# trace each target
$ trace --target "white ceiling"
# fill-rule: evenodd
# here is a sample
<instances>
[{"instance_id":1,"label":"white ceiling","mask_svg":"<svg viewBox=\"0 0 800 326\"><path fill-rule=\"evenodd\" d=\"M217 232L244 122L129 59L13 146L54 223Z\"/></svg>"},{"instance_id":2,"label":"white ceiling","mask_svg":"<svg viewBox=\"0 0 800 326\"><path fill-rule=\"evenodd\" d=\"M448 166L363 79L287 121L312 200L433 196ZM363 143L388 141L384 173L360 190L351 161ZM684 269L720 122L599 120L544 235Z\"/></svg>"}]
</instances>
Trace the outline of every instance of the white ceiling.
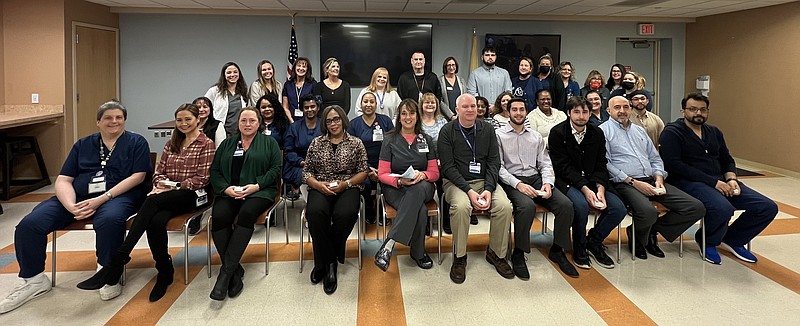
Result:
<instances>
[{"instance_id":1,"label":"white ceiling","mask_svg":"<svg viewBox=\"0 0 800 326\"><path fill-rule=\"evenodd\" d=\"M795 0L549 0L303 0L86 0L111 7L118 12L154 11L175 12L185 11L190 12L224 10L236 10L240 11L257 10L264 12L293 14L312 13L319 16L328 14L337 16L348 15L358 16L368 14L379 16L394 15L398 16L439 15L444 18L474 14L483 14L480 18L488 18L485 14L499 14L536 19L530 15L545 16L541 18L572 16L574 20L593 16L607 19L639 17L674 18L693 18L769 6L796 1Z\"/></svg>"}]
</instances>

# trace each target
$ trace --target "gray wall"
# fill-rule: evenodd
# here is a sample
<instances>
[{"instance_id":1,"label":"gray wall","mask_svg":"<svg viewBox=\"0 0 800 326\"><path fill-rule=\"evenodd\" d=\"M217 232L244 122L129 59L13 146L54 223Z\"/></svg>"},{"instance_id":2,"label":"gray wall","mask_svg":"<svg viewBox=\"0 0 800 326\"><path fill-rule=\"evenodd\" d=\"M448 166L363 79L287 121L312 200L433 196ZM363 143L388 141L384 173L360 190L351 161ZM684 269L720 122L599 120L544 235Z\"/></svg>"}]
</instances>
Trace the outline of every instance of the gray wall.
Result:
<instances>
[{"instance_id":1,"label":"gray wall","mask_svg":"<svg viewBox=\"0 0 800 326\"><path fill-rule=\"evenodd\" d=\"M278 78L284 76L290 29L289 17L137 14L121 14L120 21L121 99L129 110L128 129L142 134L149 140L152 151L159 151L165 142L163 138L155 138L146 130L148 126L172 119L174 110L178 105L203 95L210 86L216 82L222 65L229 60L239 63L248 84L256 75L256 64L263 58L271 60L276 66ZM472 27L477 29L480 49L485 33L512 34L558 34L562 35L561 58L572 62L577 70L576 77L581 85L589 70L596 69L607 75L616 58L616 38L621 37L636 37L637 24L633 22L526 22L504 21L424 20L414 19L406 22L433 23L433 59L429 58L434 71L438 73L444 58L453 55L462 65L461 76L467 78L470 53ZM658 23L654 38L667 39L672 44L670 62L662 62L663 68L670 68L672 90L684 90L685 23ZM393 20L298 18L296 24L299 54L310 58L312 63L319 63L319 21L399 21ZM662 97L662 104L666 98L672 98L668 106L662 106L662 117L674 120L683 94L674 92L671 96ZM313 64L315 78L320 79L319 67ZM359 90L353 89L354 100Z\"/></svg>"}]
</instances>

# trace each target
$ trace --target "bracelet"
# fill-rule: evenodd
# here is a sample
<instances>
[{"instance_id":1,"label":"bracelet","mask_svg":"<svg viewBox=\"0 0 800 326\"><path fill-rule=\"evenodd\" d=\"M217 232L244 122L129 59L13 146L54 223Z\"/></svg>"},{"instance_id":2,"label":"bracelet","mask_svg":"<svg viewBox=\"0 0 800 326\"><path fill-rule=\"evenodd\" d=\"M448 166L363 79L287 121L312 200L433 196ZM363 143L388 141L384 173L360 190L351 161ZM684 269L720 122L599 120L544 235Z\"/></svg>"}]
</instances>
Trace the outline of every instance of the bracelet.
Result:
<instances>
[{"instance_id":1,"label":"bracelet","mask_svg":"<svg viewBox=\"0 0 800 326\"><path fill-rule=\"evenodd\" d=\"M736 178L729 178L725 180L726 183L732 181L738 181L738 179Z\"/></svg>"},{"instance_id":2,"label":"bracelet","mask_svg":"<svg viewBox=\"0 0 800 326\"><path fill-rule=\"evenodd\" d=\"M113 195L109 192L111 191L107 191L104 195L109 199L109 201L113 199Z\"/></svg>"}]
</instances>

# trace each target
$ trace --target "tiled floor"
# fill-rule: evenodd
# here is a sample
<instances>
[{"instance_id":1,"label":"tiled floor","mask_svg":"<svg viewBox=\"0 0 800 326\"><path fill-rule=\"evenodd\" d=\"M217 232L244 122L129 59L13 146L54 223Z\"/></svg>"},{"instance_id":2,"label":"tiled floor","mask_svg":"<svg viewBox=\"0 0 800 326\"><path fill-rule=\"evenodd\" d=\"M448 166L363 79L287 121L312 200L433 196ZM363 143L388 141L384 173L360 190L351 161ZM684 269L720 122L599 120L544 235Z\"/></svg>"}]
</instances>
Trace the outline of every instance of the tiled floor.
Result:
<instances>
[{"instance_id":1,"label":"tiled floor","mask_svg":"<svg viewBox=\"0 0 800 326\"><path fill-rule=\"evenodd\" d=\"M183 234L169 234L176 268L175 282L161 302L150 303L147 298L156 274L144 239L136 246L122 296L108 302L101 301L97 292L77 290L75 284L91 275L95 269L94 232L69 232L58 237L59 260L57 286L48 294L0 317L2 325L62 324L193 325L211 324L326 325L390 325L457 324L461 325L512 324L756 324L779 325L800 323L800 263L793 248L800 246L800 199L794 190L800 187L800 180L779 176L746 178L748 185L780 203L781 212L775 222L753 242L754 251L761 260L756 264L742 263L726 253L720 267L703 262L691 237L696 227L686 232L683 258L679 257L679 244L661 244L668 258L630 261L630 253L622 251L622 263L614 269L579 270L582 275L576 279L564 276L546 257L551 235L540 235L541 222L537 221L532 229L534 247L527 257L532 277L529 281L502 279L484 259L489 224L485 219L471 229L466 283L457 286L449 280L451 242L449 238L443 240L444 262L430 270L420 270L409 258L407 249L400 245L388 272L383 273L373 265L372 256L382 241L375 239L374 226L367 227L367 239L362 243L363 267L360 272L357 265L356 232L351 235L347 263L339 268L339 290L332 296L324 295L320 285L312 285L308 280L312 265L310 245L305 245L304 272L299 273L299 214L303 204L299 202L289 209L289 244L285 243L284 228L281 222L271 233L269 276L264 271L264 228L258 226L245 255L245 289L238 298L217 302L207 298L220 265L215 253L211 279L207 277L205 232L191 239L189 285L183 285ZM12 243L14 226L42 197L28 195L2 204L6 214L0 216L0 296L6 296L20 280ZM616 231L607 240L610 256L616 257ZM436 241L430 237L426 245L435 261ZM42 194L52 193L52 186L36 191Z\"/></svg>"}]
</instances>

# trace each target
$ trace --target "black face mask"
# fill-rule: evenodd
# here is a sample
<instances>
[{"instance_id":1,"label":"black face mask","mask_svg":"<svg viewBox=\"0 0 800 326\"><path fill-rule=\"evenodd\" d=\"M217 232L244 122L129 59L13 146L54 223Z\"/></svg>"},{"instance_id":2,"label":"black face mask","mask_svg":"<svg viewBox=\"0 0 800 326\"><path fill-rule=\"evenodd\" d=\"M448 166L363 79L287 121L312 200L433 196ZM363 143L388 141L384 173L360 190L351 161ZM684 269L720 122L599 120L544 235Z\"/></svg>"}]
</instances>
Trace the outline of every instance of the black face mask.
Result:
<instances>
[{"instance_id":1,"label":"black face mask","mask_svg":"<svg viewBox=\"0 0 800 326\"><path fill-rule=\"evenodd\" d=\"M539 73L543 75L548 74L550 72L550 68L552 67L546 66L540 66L539 69Z\"/></svg>"},{"instance_id":2,"label":"black face mask","mask_svg":"<svg viewBox=\"0 0 800 326\"><path fill-rule=\"evenodd\" d=\"M621 84L622 88L626 90L630 90L634 89L636 83L628 81L623 81Z\"/></svg>"}]
</instances>

